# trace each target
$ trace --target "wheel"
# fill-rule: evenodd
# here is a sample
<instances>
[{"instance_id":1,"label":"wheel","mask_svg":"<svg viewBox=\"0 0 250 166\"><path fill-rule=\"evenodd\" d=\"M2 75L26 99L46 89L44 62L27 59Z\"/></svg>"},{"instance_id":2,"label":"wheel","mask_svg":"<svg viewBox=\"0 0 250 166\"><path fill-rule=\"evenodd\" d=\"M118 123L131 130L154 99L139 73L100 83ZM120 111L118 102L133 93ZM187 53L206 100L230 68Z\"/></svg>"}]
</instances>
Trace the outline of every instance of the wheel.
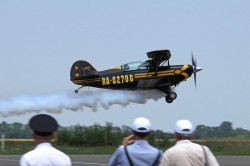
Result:
<instances>
[{"instance_id":1,"label":"wheel","mask_svg":"<svg viewBox=\"0 0 250 166\"><path fill-rule=\"evenodd\" d=\"M78 90L75 90L75 93L78 93Z\"/></svg>"},{"instance_id":2,"label":"wheel","mask_svg":"<svg viewBox=\"0 0 250 166\"><path fill-rule=\"evenodd\" d=\"M165 97L166 102L168 103L172 103L173 101L174 100L168 97Z\"/></svg>"},{"instance_id":3,"label":"wheel","mask_svg":"<svg viewBox=\"0 0 250 166\"><path fill-rule=\"evenodd\" d=\"M168 98L172 98L170 99L175 100L177 97L177 93L173 92L170 92L168 96L170 97Z\"/></svg>"}]
</instances>

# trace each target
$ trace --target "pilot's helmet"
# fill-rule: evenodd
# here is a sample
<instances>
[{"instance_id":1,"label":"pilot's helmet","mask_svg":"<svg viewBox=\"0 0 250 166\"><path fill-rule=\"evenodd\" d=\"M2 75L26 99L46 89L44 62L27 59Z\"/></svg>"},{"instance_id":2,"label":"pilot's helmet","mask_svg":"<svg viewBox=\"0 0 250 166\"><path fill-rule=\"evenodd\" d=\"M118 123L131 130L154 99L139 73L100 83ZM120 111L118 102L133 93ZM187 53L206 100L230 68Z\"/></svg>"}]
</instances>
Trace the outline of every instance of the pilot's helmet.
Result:
<instances>
[{"instance_id":1,"label":"pilot's helmet","mask_svg":"<svg viewBox=\"0 0 250 166\"><path fill-rule=\"evenodd\" d=\"M129 65L127 64L124 65L124 70L129 70Z\"/></svg>"}]
</instances>

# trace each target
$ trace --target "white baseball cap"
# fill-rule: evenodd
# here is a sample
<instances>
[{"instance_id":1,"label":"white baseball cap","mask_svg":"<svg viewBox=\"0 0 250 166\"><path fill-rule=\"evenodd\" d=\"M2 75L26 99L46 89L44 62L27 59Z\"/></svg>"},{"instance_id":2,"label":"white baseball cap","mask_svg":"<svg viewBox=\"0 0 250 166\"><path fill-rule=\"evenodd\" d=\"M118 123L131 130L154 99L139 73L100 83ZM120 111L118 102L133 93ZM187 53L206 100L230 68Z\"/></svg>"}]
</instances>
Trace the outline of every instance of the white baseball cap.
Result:
<instances>
[{"instance_id":1,"label":"white baseball cap","mask_svg":"<svg viewBox=\"0 0 250 166\"><path fill-rule=\"evenodd\" d=\"M152 127L150 122L147 118L141 117L137 118L136 118L133 123L132 126L132 130L136 131L137 132L143 132L141 133L150 132L152 129Z\"/></svg>"},{"instance_id":2,"label":"white baseball cap","mask_svg":"<svg viewBox=\"0 0 250 166\"><path fill-rule=\"evenodd\" d=\"M189 120L178 120L176 123L175 128L175 132L181 134L191 134L193 133L193 129L192 124Z\"/></svg>"}]
</instances>

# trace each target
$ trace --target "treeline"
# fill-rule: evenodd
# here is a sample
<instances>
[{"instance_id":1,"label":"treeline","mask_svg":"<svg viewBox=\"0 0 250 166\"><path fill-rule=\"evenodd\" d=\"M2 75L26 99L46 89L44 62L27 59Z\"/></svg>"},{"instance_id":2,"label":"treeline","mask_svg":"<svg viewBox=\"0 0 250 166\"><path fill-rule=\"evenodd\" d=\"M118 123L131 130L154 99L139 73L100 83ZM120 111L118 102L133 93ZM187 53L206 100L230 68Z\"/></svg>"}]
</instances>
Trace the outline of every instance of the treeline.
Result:
<instances>
[{"instance_id":1,"label":"treeline","mask_svg":"<svg viewBox=\"0 0 250 166\"><path fill-rule=\"evenodd\" d=\"M123 137L128 136L131 132L130 127L126 126L120 126L122 127L115 126L107 121L105 125L101 125L97 123L91 126L86 126L78 124L73 126L67 127L60 127L57 133L57 142L59 145L80 146L116 146L120 144ZM195 133L195 139L220 138L236 137L239 138L250 138L250 131L240 128L233 129L231 122L225 121L221 123L221 125L216 127L212 127L201 125L196 126ZM0 125L0 134L5 136L6 139L27 139L32 138L32 133L28 125L20 123L15 123L9 124L3 121ZM169 144L169 139L173 139L173 133L167 133L161 130L155 130L149 140L151 144L158 146L163 146Z\"/></svg>"},{"instance_id":2,"label":"treeline","mask_svg":"<svg viewBox=\"0 0 250 166\"><path fill-rule=\"evenodd\" d=\"M231 122L225 121L223 122L222 122L220 126L216 127L208 127L210 126L200 125L196 126L195 135L197 136L194 138L198 139L215 138L220 138L237 137L241 137L250 138L250 131L242 128L239 128L233 129L232 124Z\"/></svg>"}]
</instances>

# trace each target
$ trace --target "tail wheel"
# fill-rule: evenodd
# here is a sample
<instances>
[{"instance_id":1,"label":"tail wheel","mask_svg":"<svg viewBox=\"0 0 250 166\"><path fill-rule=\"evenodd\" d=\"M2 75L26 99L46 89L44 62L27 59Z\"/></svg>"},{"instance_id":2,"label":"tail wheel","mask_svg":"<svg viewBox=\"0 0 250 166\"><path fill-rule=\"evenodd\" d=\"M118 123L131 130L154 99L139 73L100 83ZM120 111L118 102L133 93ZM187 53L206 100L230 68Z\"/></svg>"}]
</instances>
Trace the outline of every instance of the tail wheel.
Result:
<instances>
[{"instance_id":1,"label":"tail wheel","mask_svg":"<svg viewBox=\"0 0 250 166\"><path fill-rule=\"evenodd\" d=\"M84 87L85 86L80 86L82 87L79 87L73 92L78 93L80 89Z\"/></svg>"}]
</instances>

